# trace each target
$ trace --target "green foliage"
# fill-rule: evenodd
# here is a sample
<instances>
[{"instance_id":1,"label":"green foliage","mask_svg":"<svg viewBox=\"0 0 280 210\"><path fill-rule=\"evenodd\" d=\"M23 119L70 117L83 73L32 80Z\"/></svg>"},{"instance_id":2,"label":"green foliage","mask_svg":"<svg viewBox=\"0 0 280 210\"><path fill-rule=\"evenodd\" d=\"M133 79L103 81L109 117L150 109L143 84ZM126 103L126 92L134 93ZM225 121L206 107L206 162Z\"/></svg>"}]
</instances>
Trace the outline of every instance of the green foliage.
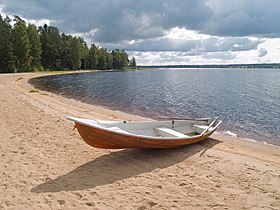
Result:
<instances>
[{"instance_id":1,"label":"green foliage","mask_svg":"<svg viewBox=\"0 0 280 210\"><path fill-rule=\"evenodd\" d=\"M89 51L87 44L84 40L84 39L79 37L78 40L79 38L79 48L81 55L81 67L79 68L83 69L87 69L88 67L87 68L88 64L87 59Z\"/></svg>"},{"instance_id":2,"label":"green foliage","mask_svg":"<svg viewBox=\"0 0 280 210\"><path fill-rule=\"evenodd\" d=\"M113 59L113 68L121 70L122 69L121 62L121 54L119 50L120 49L116 49L112 51Z\"/></svg>"},{"instance_id":3,"label":"green foliage","mask_svg":"<svg viewBox=\"0 0 280 210\"><path fill-rule=\"evenodd\" d=\"M75 38L71 39L70 56L70 69L75 70L80 69L81 65L81 45L78 39L79 38L73 37Z\"/></svg>"},{"instance_id":4,"label":"green foliage","mask_svg":"<svg viewBox=\"0 0 280 210\"><path fill-rule=\"evenodd\" d=\"M28 92L31 93L39 93L39 90L35 89L32 89Z\"/></svg>"},{"instance_id":5,"label":"green foliage","mask_svg":"<svg viewBox=\"0 0 280 210\"><path fill-rule=\"evenodd\" d=\"M41 62L41 58L42 50L41 43L39 35L37 31L37 27L35 25L31 24L29 26L28 24L27 30L29 38L30 46L30 55L32 59L31 62L30 66L31 70L38 70L42 69Z\"/></svg>"},{"instance_id":6,"label":"green foliage","mask_svg":"<svg viewBox=\"0 0 280 210\"><path fill-rule=\"evenodd\" d=\"M97 64L98 69L103 70L107 69L106 68L106 53L107 55L106 49L102 48L100 48L97 53L98 55L98 66Z\"/></svg>"},{"instance_id":7,"label":"green foliage","mask_svg":"<svg viewBox=\"0 0 280 210\"><path fill-rule=\"evenodd\" d=\"M32 60L32 58L30 55L30 46L29 37L27 32L27 28L25 22L17 16L15 16L15 18L16 24L15 24L13 29L12 30L12 40L15 58L15 65L18 72L22 72L31 70L30 69L30 65Z\"/></svg>"},{"instance_id":8,"label":"green foliage","mask_svg":"<svg viewBox=\"0 0 280 210\"><path fill-rule=\"evenodd\" d=\"M8 17L4 20L3 21L1 14L0 17L0 73L5 73L14 72L15 68L15 66L14 62L15 58L13 52L13 47L11 37L11 26L10 26Z\"/></svg>"},{"instance_id":9,"label":"green foliage","mask_svg":"<svg viewBox=\"0 0 280 210\"><path fill-rule=\"evenodd\" d=\"M107 64L106 62L106 69L113 69L113 57L112 53L107 53L106 60Z\"/></svg>"},{"instance_id":10,"label":"green foliage","mask_svg":"<svg viewBox=\"0 0 280 210\"><path fill-rule=\"evenodd\" d=\"M133 69L136 69L137 68L136 61L134 57L132 57L131 61L130 59L129 67Z\"/></svg>"},{"instance_id":11,"label":"green foliage","mask_svg":"<svg viewBox=\"0 0 280 210\"><path fill-rule=\"evenodd\" d=\"M19 81L23 79L23 77L20 77L15 81Z\"/></svg>"},{"instance_id":12,"label":"green foliage","mask_svg":"<svg viewBox=\"0 0 280 210\"><path fill-rule=\"evenodd\" d=\"M97 52L98 48L94 45L96 44L92 44L89 50L87 58L88 68L91 69L97 69L98 59Z\"/></svg>"},{"instance_id":13,"label":"green foliage","mask_svg":"<svg viewBox=\"0 0 280 210\"><path fill-rule=\"evenodd\" d=\"M123 50L121 52L121 59L120 63L121 63L120 69L123 70L127 69L129 60L128 61L128 56L126 52Z\"/></svg>"},{"instance_id":14,"label":"green foliage","mask_svg":"<svg viewBox=\"0 0 280 210\"><path fill-rule=\"evenodd\" d=\"M116 49L111 52L92 44L89 49L86 43L82 38L64 34L65 33L60 34L59 29L53 26L44 25L38 28L32 24L26 25L25 21L18 16L14 16L15 25L13 27L9 24L12 20L7 16L4 21L0 14L0 73L7 72L19 72L45 70L65 70L69 69L73 70L86 69L101 69L99 70L114 69L123 70L127 69L129 61L127 53L123 50Z\"/></svg>"},{"instance_id":15,"label":"green foliage","mask_svg":"<svg viewBox=\"0 0 280 210\"><path fill-rule=\"evenodd\" d=\"M60 36L62 36L62 48L61 55L62 65L64 68L65 69L70 69L71 57L70 58L71 44L71 40L74 38L71 36L65 35L64 33Z\"/></svg>"},{"instance_id":16,"label":"green foliage","mask_svg":"<svg viewBox=\"0 0 280 210\"><path fill-rule=\"evenodd\" d=\"M58 28L57 28L53 26L47 26L46 23L43 27L39 27L39 32L40 38L42 45L42 57L41 61L42 65L45 69L54 70L61 70L62 68L62 62L61 58L63 53L63 41L60 35Z\"/></svg>"}]
</instances>

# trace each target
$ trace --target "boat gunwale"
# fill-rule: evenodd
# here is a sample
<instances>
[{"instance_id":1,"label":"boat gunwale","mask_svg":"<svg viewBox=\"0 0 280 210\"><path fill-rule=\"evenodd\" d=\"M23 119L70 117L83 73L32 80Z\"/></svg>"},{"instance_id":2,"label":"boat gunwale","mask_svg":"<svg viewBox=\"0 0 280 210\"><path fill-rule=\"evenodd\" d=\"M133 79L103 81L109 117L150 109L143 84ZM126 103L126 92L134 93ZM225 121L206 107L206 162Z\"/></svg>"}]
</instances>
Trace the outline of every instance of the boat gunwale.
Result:
<instances>
[{"instance_id":1,"label":"boat gunwale","mask_svg":"<svg viewBox=\"0 0 280 210\"><path fill-rule=\"evenodd\" d=\"M220 120L218 120L218 122L212 130L211 128L211 131L208 130L201 135L202 134L192 136L180 137L170 137L158 136L154 136L142 135L134 133L129 133L131 132L126 133L115 130L113 130L109 128L101 126L102 124L102 122L111 122L112 124L116 123L123 123L123 121L103 121L105 120L98 122L100 121L89 119L79 118L71 117L67 117L67 119L76 123L83 124L81 125L87 126L109 132L125 136L141 138L145 139L162 140L174 140L172 141L179 140L190 140L205 136L206 136L213 133L215 131L222 121ZM96 125L91 124L84 121L82 120L88 120L95 121ZM159 122L157 121L141 121L138 123L142 123L149 122L147 123L155 122ZM195 121L199 121L199 119L187 119L190 120ZM170 122L170 120L166 121L159 121L162 122ZM204 120L207 119L212 119L210 118L203 118ZM183 120L174 120L177 121L185 121ZM133 122L131 123L137 123L137 121ZM123 130L126 132L128 131Z\"/></svg>"}]
</instances>

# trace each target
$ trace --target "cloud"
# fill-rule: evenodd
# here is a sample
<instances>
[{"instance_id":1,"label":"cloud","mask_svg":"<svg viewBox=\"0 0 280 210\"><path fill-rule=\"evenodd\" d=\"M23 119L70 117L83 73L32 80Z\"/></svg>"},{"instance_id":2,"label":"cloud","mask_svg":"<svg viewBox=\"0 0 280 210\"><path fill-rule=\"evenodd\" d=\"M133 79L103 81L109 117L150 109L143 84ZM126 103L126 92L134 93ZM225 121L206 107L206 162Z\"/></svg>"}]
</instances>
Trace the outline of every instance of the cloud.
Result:
<instances>
[{"instance_id":1,"label":"cloud","mask_svg":"<svg viewBox=\"0 0 280 210\"><path fill-rule=\"evenodd\" d=\"M180 31L186 36L184 37L177 33L177 37L171 38L173 37L167 34L165 37L148 39L143 39L139 41L135 41L116 44L108 43L103 43L102 46L107 48L111 50L117 48L124 48L129 51L180 51L192 53L201 52L215 52L238 51L246 51L250 50L257 49L258 45L264 42L260 39L254 39L246 37L222 37L212 36L212 37L205 35L197 34L192 31ZM187 36L187 34L192 34L192 36Z\"/></svg>"},{"instance_id":2,"label":"cloud","mask_svg":"<svg viewBox=\"0 0 280 210\"><path fill-rule=\"evenodd\" d=\"M217 64L234 63L234 59L236 58L236 54L231 52L224 52L226 53L218 52L203 52L197 53L179 52L175 51L175 52L168 51L170 52L129 52L131 58L133 55L136 59L138 65L170 65L203 64Z\"/></svg>"},{"instance_id":3,"label":"cloud","mask_svg":"<svg viewBox=\"0 0 280 210\"><path fill-rule=\"evenodd\" d=\"M56 20L59 28L66 32L88 32L91 30L98 29L92 38L96 42L111 42L113 43L125 40L150 38L164 35L165 31L176 26L186 27L193 29L197 29L204 24L212 14L210 8L204 4L204 1L180 0L165 0L167 1L157 0L152 1L144 0L139 1L129 0L118 1L106 0L71 0L51 0L45 1L41 0L37 1L33 0L21 0L20 2L15 0L2 0L1 2L6 5L4 9L11 13L15 13L29 19L39 18L52 19Z\"/></svg>"},{"instance_id":4,"label":"cloud","mask_svg":"<svg viewBox=\"0 0 280 210\"><path fill-rule=\"evenodd\" d=\"M136 58L138 66L139 65L175 65L186 64L192 61L193 58L185 55L180 52L170 52L172 51L166 52L137 52L133 51L135 52L129 52L131 58L133 56Z\"/></svg>"},{"instance_id":5,"label":"cloud","mask_svg":"<svg viewBox=\"0 0 280 210\"><path fill-rule=\"evenodd\" d=\"M87 33L92 30L98 30L91 38L93 41L105 43L107 42L114 43L127 40L137 40L151 38L162 37L166 31L176 27L181 27L190 30L194 30L204 34L209 34L219 36L244 36L251 35L265 37L279 37L280 33L280 26L277 21L280 19L280 14L278 10L280 7L280 1L276 0L257 1L253 0L237 0L233 1L213 0L202 0L198 1L186 0L156 0L152 1L144 0L139 1L129 0L118 1L106 0L98 1L100 0L50 0L46 1L40 0L0 0L0 4L5 5L4 12L21 15L23 18L32 19L46 19L55 20L58 27L65 33Z\"/></svg>"},{"instance_id":6,"label":"cloud","mask_svg":"<svg viewBox=\"0 0 280 210\"><path fill-rule=\"evenodd\" d=\"M189 51L195 48L197 44L197 40L177 40L165 38L159 38L157 39L149 39L123 44L104 44L102 45L109 49L122 48L120 49L125 48L126 50L133 51Z\"/></svg>"},{"instance_id":7,"label":"cloud","mask_svg":"<svg viewBox=\"0 0 280 210\"><path fill-rule=\"evenodd\" d=\"M134 50L141 54L137 57L142 61L164 62L173 59L175 63L194 62L202 63L213 62L232 62L246 57L246 62L251 62L264 57L273 61L279 58L279 50L274 48L279 42L280 33L279 14L280 0L257 1L253 0L236 0L232 1L216 0L152 0L142 0L138 1L132 0L59 0L0 0L0 13L9 14L17 14L29 22L37 24L48 23L57 26L61 32L82 36L89 43L93 42L109 49L119 48L129 51L132 55ZM152 52L150 61L145 60L143 52ZM270 41L271 36L275 41ZM250 58L243 55L250 55Z\"/></svg>"},{"instance_id":8,"label":"cloud","mask_svg":"<svg viewBox=\"0 0 280 210\"><path fill-rule=\"evenodd\" d=\"M231 60L235 58L236 56L231 52L206 52L208 53L204 53L202 56L202 57L207 59L208 60L215 60L213 59L223 61L227 60Z\"/></svg>"},{"instance_id":9,"label":"cloud","mask_svg":"<svg viewBox=\"0 0 280 210\"><path fill-rule=\"evenodd\" d=\"M238 0L232 1L212 0L208 0L207 5L211 8L213 12L213 16L208 21L204 28L201 28L200 32L203 33L221 36L247 36L270 37L280 37L280 26L278 23L280 16L279 10L280 6L280 1L276 0L257 1L253 0Z\"/></svg>"},{"instance_id":10,"label":"cloud","mask_svg":"<svg viewBox=\"0 0 280 210\"><path fill-rule=\"evenodd\" d=\"M263 57L267 55L268 53L268 51L263 48L261 48L258 52L258 57Z\"/></svg>"},{"instance_id":11,"label":"cloud","mask_svg":"<svg viewBox=\"0 0 280 210\"><path fill-rule=\"evenodd\" d=\"M210 52L229 51L246 51L254 49L256 49L261 42L262 44L262 41L257 39L258 40L253 40L246 37L213 37L202 41L201 45L201 47L206 49L204 50Z\"/></svg>"}]
</instances>

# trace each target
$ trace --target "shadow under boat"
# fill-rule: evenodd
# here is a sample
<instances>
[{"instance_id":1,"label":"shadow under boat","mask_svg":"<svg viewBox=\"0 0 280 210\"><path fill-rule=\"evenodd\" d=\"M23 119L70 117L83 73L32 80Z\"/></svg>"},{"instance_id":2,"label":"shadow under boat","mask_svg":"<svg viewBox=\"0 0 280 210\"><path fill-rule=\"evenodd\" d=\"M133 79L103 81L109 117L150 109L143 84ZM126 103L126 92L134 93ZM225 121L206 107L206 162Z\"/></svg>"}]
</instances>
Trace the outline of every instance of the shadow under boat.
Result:
<instances>
[{"instance_id":1,"label":"shadow under boat","mask_svg":"<svg viewBox=\"0 0 280 210\"><path fill-rule=\"evenodd\" d=\"M162 169L181 162L199 152L201 157L207 150L221 142L213 138L209 138L196 144L184 146L184 147L173 149L128 149L115 152L101 156L80 166L66 174L58 177L54 180L50 180L35 187L30 191L36 193L57 192L64 191L70 191L90 189L95 187L109 184L145 173L150 172L158 168Z\"/></svg>"}]
</instances>

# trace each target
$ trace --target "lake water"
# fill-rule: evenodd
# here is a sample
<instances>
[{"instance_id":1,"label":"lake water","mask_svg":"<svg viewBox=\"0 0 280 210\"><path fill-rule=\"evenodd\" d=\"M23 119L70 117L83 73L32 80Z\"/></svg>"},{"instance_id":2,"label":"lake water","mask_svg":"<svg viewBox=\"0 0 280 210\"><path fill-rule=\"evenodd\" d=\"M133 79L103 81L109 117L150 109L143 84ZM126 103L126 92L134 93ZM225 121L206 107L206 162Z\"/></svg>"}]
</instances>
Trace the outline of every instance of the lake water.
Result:
<instances>
[{"instance_id":1,"label":"lake water","mask_svg":"<svg viewBox=\"0 0 280 210\"><path fill-rule=\"evenodd\" d=\"M221 126L218 130L221 133L273 144L280 146L280 69L167 69L154 70L150 70L118 72L101 72L50 76L32 79L31 82L35 88L46 90L66 97L75 99L90 104L99 105L133 114L156 119L162 117L205 117L219 116L223 122Z\"/></svg>"}]
</instances>

